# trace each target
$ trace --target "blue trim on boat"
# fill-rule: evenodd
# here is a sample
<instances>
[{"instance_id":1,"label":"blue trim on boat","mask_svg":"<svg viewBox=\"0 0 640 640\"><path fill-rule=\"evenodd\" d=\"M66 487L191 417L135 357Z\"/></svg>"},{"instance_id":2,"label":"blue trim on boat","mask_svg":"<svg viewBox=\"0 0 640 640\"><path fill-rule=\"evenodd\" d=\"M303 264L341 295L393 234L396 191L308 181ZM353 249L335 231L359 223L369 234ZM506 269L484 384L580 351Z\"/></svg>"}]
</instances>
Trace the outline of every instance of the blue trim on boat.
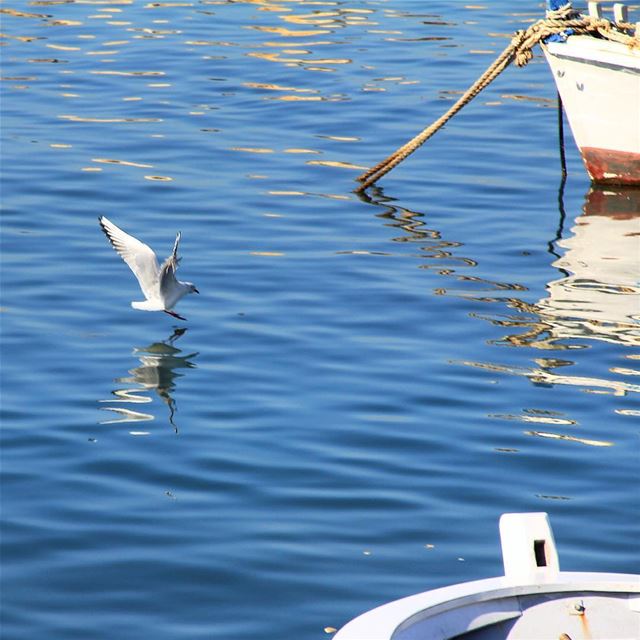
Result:
<instances>
[{"instance_id":1,"label":"blue trim on boat","mask_svg":"<svg viewBox=\"0 0 640 640\"><path fill-rule=\"evenodd\" d=\"M595 60L574 55L570 55L562 53L558 53L555 51L549 51L549 54L559 59L575 61L592 66L594 66L611 70L619 71L633 75L640 76L640 69L626 66L622 64L609 63Z\"/></svg>"}]
</instances>

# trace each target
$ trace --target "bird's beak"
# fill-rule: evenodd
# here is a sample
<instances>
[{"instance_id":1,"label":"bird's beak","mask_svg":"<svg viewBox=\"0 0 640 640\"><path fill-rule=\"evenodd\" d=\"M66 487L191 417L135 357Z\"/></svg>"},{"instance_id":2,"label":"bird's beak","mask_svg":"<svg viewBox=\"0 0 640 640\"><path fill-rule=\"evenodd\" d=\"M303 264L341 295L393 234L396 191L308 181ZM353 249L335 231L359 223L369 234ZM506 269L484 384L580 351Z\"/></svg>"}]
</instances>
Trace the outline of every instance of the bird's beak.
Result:
<instances>
[{"instance_id":1,"label":"bird's beak","mask_svg":"<svg viewBox=\"0 0 640 640\"><path fill-rule=\"evenodd\" d=\"M194 292L199 294L200 293L198 289L194 287L193 290Z\"/></svg>"}]
</instances>

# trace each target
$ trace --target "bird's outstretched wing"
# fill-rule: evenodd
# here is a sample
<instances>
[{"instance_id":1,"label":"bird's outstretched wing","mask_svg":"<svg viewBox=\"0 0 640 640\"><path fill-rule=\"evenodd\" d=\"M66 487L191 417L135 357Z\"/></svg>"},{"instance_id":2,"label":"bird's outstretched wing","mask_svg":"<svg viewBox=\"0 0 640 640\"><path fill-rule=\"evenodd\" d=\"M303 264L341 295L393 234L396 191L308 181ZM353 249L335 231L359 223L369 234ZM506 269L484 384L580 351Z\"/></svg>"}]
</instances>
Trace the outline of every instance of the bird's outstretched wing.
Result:
<instances>
[{"instance_id":1,"label":"bird's outstretched wing","mask_svg":"<svg viewBox=\"0 0 640 640\"><path fill-rule=\"evenodd\" d=\"M160 282L160 289L165 295L172 291L177 283L175 275L180 259L177 254L181 235L178 231L171 256L167 258L160 268L159 280Z\"/></svg>"},{"instance_id":2,"label":"bird's outstretched wing","mask_svg":"<svg viewBox=\"0 0 640 640\"><path fill-rule=\"evenodd\" d=\"M134 237L126 233L110 221L104 216L100 216L99 222L102 229L113 247L131 269L138 281L143 294L150 300L157 300L159 296L159 288L160 272L156 256L151 248ZM177 248L177 244L174 253Z\"/></svg>"},{"instance_id":3,"label":"bird's outstretched wing","mask_svg":"<svg viewBox=\"0 0 640 640\"><path fill-rule=\"evenodd\" d=\"M172 253L172 256L176 263L176 269L181 259L177 256L178 252L179 243L181 238L181 234L179 231L176 236Z\"/></svg>"}]
</instances>

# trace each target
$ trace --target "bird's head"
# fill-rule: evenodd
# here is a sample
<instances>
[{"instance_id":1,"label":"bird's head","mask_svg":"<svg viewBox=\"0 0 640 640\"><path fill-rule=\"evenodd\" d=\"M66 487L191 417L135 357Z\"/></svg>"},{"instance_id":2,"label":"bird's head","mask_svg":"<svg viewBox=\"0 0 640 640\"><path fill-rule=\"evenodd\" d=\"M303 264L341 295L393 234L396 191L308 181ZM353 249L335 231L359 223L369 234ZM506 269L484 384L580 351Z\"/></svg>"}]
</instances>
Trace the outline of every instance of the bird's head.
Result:
<instances>
[{"instance_id":1,"label":"bird's head","mask_svg":"<svg viewBox=\"0 0 640 640\"><path fill-rule=\"evenodd\" d=\"M199 291L193 283L188 282L184 283L187 285L188 289L188 293L198 293L199 295Z\"/></svg>"}]
</instances>

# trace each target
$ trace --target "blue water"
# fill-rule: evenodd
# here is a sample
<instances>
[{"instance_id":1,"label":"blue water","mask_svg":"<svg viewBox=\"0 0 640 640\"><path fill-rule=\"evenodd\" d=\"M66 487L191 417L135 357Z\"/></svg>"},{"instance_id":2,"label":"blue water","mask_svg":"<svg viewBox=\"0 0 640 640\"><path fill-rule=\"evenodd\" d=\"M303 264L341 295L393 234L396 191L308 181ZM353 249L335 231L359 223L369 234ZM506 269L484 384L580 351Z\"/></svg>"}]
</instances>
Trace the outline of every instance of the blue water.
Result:
<instances>
[{"instance_id":1,"label":"blue water","mask_svg":"<svg viewBox=\"0 0 640 640\"><path fill-rule=\"evenodd\" d=\"M213 1L97 3L9 0L2 8L2 299L2 637L8 639L321 639L365 609L417 591L502 573L496 519L505 511L548 511L565 570L637 571L640 534L638 475L640 402L637 263L638 191L592 190L567 130L568 181L561 191L555 89L540 53L525 69L509 69L444 129L363 197L353 194L354 178L440 115L506 45L508 35L541 15L538 2L516 7L504 0L478 5L439 1L251 2ZM182 233L180 277L194 282L202 294L187 297L177 308L189 321L133 310L128 303L141 299L137 284L98 228L97 216L104 215L166 256L179 229Z\"/></svg>"}]
</instances>

